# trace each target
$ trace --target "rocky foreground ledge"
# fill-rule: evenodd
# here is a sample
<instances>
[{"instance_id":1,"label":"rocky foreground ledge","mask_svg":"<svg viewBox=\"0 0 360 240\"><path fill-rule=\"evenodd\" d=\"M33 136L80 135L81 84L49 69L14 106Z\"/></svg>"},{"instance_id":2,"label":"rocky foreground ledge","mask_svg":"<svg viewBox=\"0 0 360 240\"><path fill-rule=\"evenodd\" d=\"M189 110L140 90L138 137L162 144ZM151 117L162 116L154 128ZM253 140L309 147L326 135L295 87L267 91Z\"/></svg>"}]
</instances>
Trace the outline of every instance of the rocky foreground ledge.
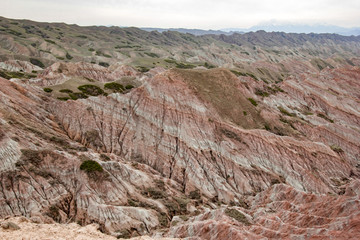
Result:
<instances>
[{"instance_id":1,"label":"rocky foreground ledge","mask_svg":"<svg viewBox=\"0 0 360 240\"><path fill-rule=\"evenodd\" d=\"M43 240L47 239L56 240L63 240L67 239L78 240L113 240L118 238L99 232L99 224L92 224L85 226L81 226L75 223L64 224L52 223L45 223L41 222L40 218L35 217L29 218L21 216L23 217L13 217L9 218L1 219L0 239L5 240ZM137 240L150 240L154 239L147 236L143 236L130 239ZM162 240L177 240L174 238L155 238Z\"/></svg>"}]
</instances>

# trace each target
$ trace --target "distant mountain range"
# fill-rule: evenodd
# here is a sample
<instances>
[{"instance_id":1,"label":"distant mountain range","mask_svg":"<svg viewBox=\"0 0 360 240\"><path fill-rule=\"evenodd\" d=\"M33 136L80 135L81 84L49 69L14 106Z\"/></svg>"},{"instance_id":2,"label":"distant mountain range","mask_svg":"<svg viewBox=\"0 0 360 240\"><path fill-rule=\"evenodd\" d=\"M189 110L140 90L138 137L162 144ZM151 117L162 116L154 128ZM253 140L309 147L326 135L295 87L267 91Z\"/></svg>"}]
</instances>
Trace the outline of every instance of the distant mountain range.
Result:
<instances>
[{"instance_id":1,"label":"distant mountain range","mask_svg":"<svg viewBox=\"0 0 360 240\"><path fill-rule=\"evenodd\" d=\"M228 28L217 30L190 29L182 28L141 28L142 30L149 31L156 31L160 32L169 31L176 31L182 33L189 33L197 36L202 35L212 34L219 35L223 34L226 35L230 35L234 33L240 33L253 32L261 30L268 32L275 32L298 33L334 33L346 36L352 36L350 35L359 36L360 34L360 27L352 28L347 28L331 25L305 25L283 24L285 25L277 24L266 24L262 25L257 25L250 28Z\"/></svg>"},{"instance_id":2,"label":"distant mountain range","mask_svg":"<svg viewBox=\"0 0 360 240\"><path fill-rule=\"evenodd\" d=\"M223 34L227 35L230 35L234 32L229 31L217 30L211 30L195 29L177 28L140 28L143 30L151 32L152 31L157 31L160 33L168 31L174 31L182 33L189 33L197 36L211 34L219 35Z\"/></svg>"}]
</instances>

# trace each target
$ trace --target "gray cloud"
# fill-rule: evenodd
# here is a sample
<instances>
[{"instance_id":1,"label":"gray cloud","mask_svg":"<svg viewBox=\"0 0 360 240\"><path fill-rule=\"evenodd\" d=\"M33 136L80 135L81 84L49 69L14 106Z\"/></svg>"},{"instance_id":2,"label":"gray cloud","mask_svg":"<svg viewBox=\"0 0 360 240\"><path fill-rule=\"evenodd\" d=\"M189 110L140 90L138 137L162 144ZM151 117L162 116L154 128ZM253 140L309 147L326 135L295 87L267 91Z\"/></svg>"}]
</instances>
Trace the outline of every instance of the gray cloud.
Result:
<instances>
[{"instance_id":1,"label":"gray cloud","mask_svg":"<svg viewBox=\"0 0 360 240\"><path fill-rule=\"evenodd\" d=\"M152 27L183 27L192 28L215 29L230 27L248 27L274 19L280 22L308 24L329 24L350 27L358 26L360 22L360 0L346 0L340 1L336 0L295 0L274 0L270 1L260 0L225 0L221 1L207 0L180 0L176 1L164 0L67 0L0 0L0 15L11 18L22 18L43 21L74 23L81 25L110 25Z\"/></svg>"}]
</instances>

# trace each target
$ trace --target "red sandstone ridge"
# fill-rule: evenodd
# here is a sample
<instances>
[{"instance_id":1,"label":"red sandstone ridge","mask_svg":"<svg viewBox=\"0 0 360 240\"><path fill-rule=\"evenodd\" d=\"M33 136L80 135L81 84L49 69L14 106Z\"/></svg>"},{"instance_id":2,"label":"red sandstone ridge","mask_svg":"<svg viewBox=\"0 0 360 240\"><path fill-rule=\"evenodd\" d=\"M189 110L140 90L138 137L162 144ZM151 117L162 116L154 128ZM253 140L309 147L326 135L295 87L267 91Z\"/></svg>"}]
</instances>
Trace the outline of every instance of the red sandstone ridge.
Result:
<instances>
[{"instance_id":1,"label":"red sandstone ridge","mask_svg":"<svg viewBox=\"0 0 360 240\"><path fill-rule=\"evenodd\" d=\"M326 69L317 74L305 73L291 77L278 84L265 84L249 76L237 76L225 69L167 70L159 68L143 76L130 67L115 65L108 68L81 63L56 63L38 75L38 81L0 79L0 191L0 217L20 215L38 218L45 222L75 222L85 225L96 222L102 231L116 237L133 237L141 235L162 236L197 239L289 239L303 238L324 239L334 236L338 239L359 238L360 220L359 186L360 126L358 67ZM141 85L121 93L114 93L75 100L59 101L35 85L49 86L60 83L70 77L90 78L102 82L114 81L125 76L137 77ZM96 161L88 169L82 163Z\"/></svg>"}]
</instances>

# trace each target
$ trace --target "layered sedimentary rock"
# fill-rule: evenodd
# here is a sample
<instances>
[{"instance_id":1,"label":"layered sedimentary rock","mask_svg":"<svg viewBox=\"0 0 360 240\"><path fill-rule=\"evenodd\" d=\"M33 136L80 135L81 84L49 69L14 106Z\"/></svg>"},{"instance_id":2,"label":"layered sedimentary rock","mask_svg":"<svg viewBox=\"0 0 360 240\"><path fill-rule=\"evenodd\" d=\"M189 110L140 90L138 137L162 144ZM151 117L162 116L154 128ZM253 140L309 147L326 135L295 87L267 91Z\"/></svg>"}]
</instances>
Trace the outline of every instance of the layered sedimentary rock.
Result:
<instances>
[{"instance_id":1,"label":"layered sedimentary rock","mask_svg":"<svg viewBox=\"0 0 360 240\"><path fill-rule=\"evenodd\" d=\"M85 64L60 63L47 69L38 77L46 86L64 81L67 77L80 76L104 82L113 81L122 76L135 76L142 80L142 85L127 92L63 102L52 98L32 83L1 79L0 100L0 151L1 169L0 216L14 215L37 216L45 221L69 222L76 221L81 224L98 223L101 230L118 237L155 234L173 237L191 237L221 239L262 238L294 238L305 236L324 238L333 235L345 238L356 235L359 228L359 160L360 152L358 67L326 69L315 75L310 72L288 78L280 84L266 85L249 76L237 76L225 69L201 70L173 70L155 69L144 77L129 67L111 66L110 70ZM93 172L81 169L82 162L94 160L101 165L102 170ZM323 203L334 201L333 208L327 208Z\"/></svg>"}]
</instances>

